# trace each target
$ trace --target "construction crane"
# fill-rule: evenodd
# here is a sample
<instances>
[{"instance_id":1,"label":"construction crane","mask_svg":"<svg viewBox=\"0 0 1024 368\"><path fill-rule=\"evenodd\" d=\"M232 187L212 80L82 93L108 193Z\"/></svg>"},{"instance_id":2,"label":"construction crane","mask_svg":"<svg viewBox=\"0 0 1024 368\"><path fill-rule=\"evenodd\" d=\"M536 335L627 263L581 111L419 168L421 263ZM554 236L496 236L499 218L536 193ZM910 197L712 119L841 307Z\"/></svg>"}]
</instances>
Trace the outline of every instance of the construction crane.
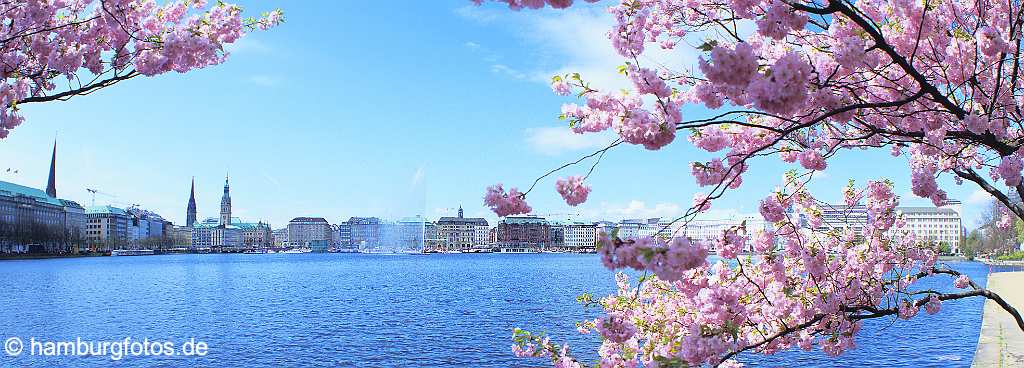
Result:
<instances>
[{"instance_id":1,"label":"construction crane","mask_svg":"<svg viewBox=\"0 0 1024 368\"><path fill-rule=\"evenodd\" d=\"M96 194L98 194L114 198L117 196L107 193L103 192L93 188L84 188L91 194L92 200L92 206L96 206L95 205Z\"/></svg>"}]
</instances>

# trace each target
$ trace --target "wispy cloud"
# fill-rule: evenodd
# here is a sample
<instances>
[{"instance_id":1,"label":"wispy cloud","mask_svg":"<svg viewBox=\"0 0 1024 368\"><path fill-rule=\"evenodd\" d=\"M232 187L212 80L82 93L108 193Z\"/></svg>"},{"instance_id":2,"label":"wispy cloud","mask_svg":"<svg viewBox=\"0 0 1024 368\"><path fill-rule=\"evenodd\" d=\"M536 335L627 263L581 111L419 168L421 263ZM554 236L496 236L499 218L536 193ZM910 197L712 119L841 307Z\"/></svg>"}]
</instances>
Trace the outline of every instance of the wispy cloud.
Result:
<instances>
[{"instance_id":1,"label":"wispy cloud","mask_svg":"<svg viewBox=\"0 0 1024 368\"><path fill-rule=\"evenodd\" d=\"M490 8L471 5L465 5L454 10L455 13L460 16L467 19L482 23L490 23L499 18L499 13L495 10Z\"/></svg>"},{"instance_id":2,"label":"wispy cloud","mask_svg":"<svg viewBox=\"0 0 1024 368\"><path fill-rule=\"evenodd\" d=\"M500 64L495 64L491 66L491 71L494 73L501 74L517 79L526 79L528 74L521 72L506 65Z\"/></svg>"},{"instance_id":3,"label":"wispy cloud","mask_svg":"<svg viewBox=\"0 0 1024 368\"><path fill-rule=\"evenodd\" d=\"M977 189L966 199L965 204L973 206L987 205L994 200L993 196L987 192L981 189Z\"/></svg>"},{"instance_id":4,"label":"wispy cloud","mask_svg":"<svg viewBox=\"0 0 1024 368\"><path fill-rule=\"evenodd\" d=\"M535 152L546 155L557 155L566 152L576 151L588 149L597 149L605 147L611 143L614 139L606 134L578 134L573 132L567 127L541 127L539 128L529 128L525 130L526 141L527 145Z\"/></svg>"},{"instance_id":5,"label":"wispy cloud","mask_svg":"<svg viewBox=\"0 0 1024 368\"><path fill-rule=\"evenodd\" d=\"M280 189L282 186L279 180L278 180L267 172L265 171L261 171L261 173L265 180L269 183Z\"/></svg>"},{"instance_id":6,"label":"wispy cloud","mask_svg":"<svg viewBox=\"0 0 1024 368\"><path fill-rule=\"evenodd\" d=\"M470 49L475 50L479 49L481 46L481 45L475 42L469 41L464 43L464 46Z\"/></svg>"}]
</instances>

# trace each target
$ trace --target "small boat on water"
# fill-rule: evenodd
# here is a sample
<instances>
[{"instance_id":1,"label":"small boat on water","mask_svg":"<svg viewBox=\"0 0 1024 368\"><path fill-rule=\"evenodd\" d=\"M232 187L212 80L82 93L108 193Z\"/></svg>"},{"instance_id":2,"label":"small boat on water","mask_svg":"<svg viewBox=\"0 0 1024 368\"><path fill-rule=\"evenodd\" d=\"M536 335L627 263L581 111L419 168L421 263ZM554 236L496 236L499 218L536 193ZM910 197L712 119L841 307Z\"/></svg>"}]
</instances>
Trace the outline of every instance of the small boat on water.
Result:
<instances>
[{"instance_id":1,"label":"small boat on water","mask_svg":"<svg viewBox=\"0 0 1024 368\"><path fill-rule=\"evenodd\" d=\"M154 255L155 251L147 249L117 249L111 251L111 256L133 256Z\"/></svg>"},{"instance_id":2,"label":"small boat on water","mask_svg":"<svg viewBox=\"0 0 1024 368\"><path fill-rule=\"evenodd\" d=\"M279 253L286 254L298 254L311 253L311 249L301 248L295 248L284 251Z\"/></svg>"}]
</instances>

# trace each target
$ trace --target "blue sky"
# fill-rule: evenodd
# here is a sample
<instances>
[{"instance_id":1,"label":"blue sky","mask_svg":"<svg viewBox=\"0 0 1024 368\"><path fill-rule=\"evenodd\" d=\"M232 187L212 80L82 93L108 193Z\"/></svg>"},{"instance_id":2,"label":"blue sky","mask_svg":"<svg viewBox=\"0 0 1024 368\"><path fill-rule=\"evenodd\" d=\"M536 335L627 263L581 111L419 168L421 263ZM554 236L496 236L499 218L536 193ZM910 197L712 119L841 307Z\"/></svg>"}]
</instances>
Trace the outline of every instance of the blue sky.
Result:
<instances>
[{"instance_id":1,"label":"blue sky","mask_svg":"<svg viewBox=\"0 0 1024 368\"><path fill-rule=\"evenodd\" d=\"M598 85L615 88L625 84L614 72L620 62L603 35L613 20L598 7L581 7L565 12L547 11L514 13L495 4L475 8L466 0L404 3L315 1L292 2L242 1L249 13L283 7L288 22L278 28L249 35L235 47L228 63L195 72L129 80L112 88L66 102L22 106L27 121L0 144L0 180L44 188L53 135L58 134L58 196L90 204L86 186L114 195L96 197L97 204L142 205L179 224L184 221L190 178L195 175L200 218L217 215L224 176L230 172L235 215L244 219L269 221L276 229L295 216L323 216L334 224L351 216L399 217L421 212L432 218L452 214L461 203L468 215L495 218L481 205L484 188L495 181L522 188L543 172L594 150L612 137L571 135L557 116L565 98L552 95L546 81L557 72L578 71ZM594 190L588 203L576 208L566 206L554 191L554 178L541 182L529 200L539 214L578 214L587 219L668 216L684 210L698 189L689 173L689 162L710 158L682 138L659 152L624 146L609 153L591 179ZM905 204L926 204L910 195L905 159L894 159L885 152L844 152L813 185L821 199L838 200L847 179L889 178L895 182ZM782 173L791 168L775 159L761 159L752 168L741 191L731 192L713 205L718 214L756 211L756 202L780 181ZM951 196L966 202L965 224L971 228L986 196L967 185L946 187ZM655 54L656 61L692 67L699 54L682 46L678 52ZM702 109L686 109L685 117L701 117ZM565 175L586 172L587 166L565 171ZM7 167L19 170L18 174L4 172Z\"/></svg>"}]
</instances>

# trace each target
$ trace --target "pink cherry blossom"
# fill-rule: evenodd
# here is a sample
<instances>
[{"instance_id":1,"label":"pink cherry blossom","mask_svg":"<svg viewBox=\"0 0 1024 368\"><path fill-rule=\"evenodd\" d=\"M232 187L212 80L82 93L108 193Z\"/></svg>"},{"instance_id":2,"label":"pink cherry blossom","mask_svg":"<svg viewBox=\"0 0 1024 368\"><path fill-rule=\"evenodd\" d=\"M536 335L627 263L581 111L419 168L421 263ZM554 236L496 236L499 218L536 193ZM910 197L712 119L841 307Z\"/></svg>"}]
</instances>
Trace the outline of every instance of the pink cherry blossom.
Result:
<instances>
[{"instance_id":1,"label":"pink cherry blossom","mask_svg":"<svg viewBox=\"0 0 1024 368\"><path fill-rule=\"evenodd\" d=\"M12 130L24 122L19 105L62 100L87 94L139 76L153 76L170 72L182 73L223 63L228 57L227 46L236 42L249 31L269 29L285 20L280 9L267 13L263 17L243 19L241 7L220 1L207 10L205 1L173 1L161 6L155 1L125 1L54 0L50 1L8 2L0 6L5 26L0 60L4 66L0 88L0 139L6 138Z\"/></svg>"},{"instance_id":2,"label":"pink cherry blossom","mask_svg":"<svg viewBox=\"0 0 1024 368\"><path fill-rule=\"evenodd\" d=\"M703 212L708 211L711 207L711 200L706 193L696 193L693 199L693 203L692 207L697 209L699 212Z\"/></svg>"},{"instance_id":3,"label":"pink cherry blossom","mask_svg":"<svg viewBox=\"0 0 1024 368\"><path fill-rule=\"evenodd\" d=\"M927 314L935 314L939 312L941 308L941 301L935 296L933 295L926 299L928 300L924 305Z\"/></svg>"},{"instance_id":4,"label":"pink cherry blossom","mask_svg":"<svg viewBox=\"0 0 1024 368\"><path fill-rule=\"evenodd\" d=\"M564 79L559 78L552 82L551 87L554 93L561 96L568 96L571 92L571 88L568 83L563 80Z\"/></svg>"},{"instance_id":5,"label":"pink cherry blossom","mask_svg":"<svg viewBox=\"0 0 1024 368\"><path fill-rule=\"evenodd\" d=\"M513 187L506 193L501 183L488 187L484 199L484 203L492 209L499 217L503 217L512 215L529 213L533 209L525 202L525 195Z\"/></svg>"},{"instance_id":6,"label":"pink cherry blossom","mask_svg":"<svg viewBox=\"0 0 1024 368\"><path fill-rule=\"evenodd\" d=\"M819 349L828 357L854 350L865 318L915 318L922 306L927 313L940 313L942 301L979 296L975 291L914 293L917 280L954 275L957 288L971 287L967 279L937 263L938 253L907 228L907 219L896 210L903 190L887 180L870 181L860 188L851 183L840 193L845 204L868 211L864 225L856 229L824 227L823 205L810 191L817 171L826 170L834 157L885 159L882 155L856 157L862 151L883 152L901 162L912 193L938 206L947 204L953 192L947 185L975 185L1005 194L1021 183L1024 132L1018 123L1024 104L1023 73L1014 54L1024 38L1015 20L1024 16L1024 7L1012 2L920 2L910 1L790 2L775 0L637 0L610 3L607 9L614 22L607 31L608 43L624 60L618 72L627 88L605 90L579 76L577 102L563 105L562 113L576 134L612 131L625 143L660 150L682 134L691 145L716 155L688 157L690 173L702 189L677 225L684 234L707 206L700 198L726 198L742 187L747 170L758 162L799 164L757 207L769 224L766 229L731 228L709 243L651 237L624 239L604 232L597 241L602 263L608 268L650 271L654 276L632 281L622 273L617 275L618 292L598 301L606 316L621 318L638 328L622 342L604 339L597 353L602 367L656 366L666 360L689 366L728 366L736 355L771 354L792 348ZM657 51L693 45L701 55L690 65L658 56ZM996 196L1002 204L996 225L1009 229L1017 219L1004 196ZM541 0L498 0L516 9L550 6ZM730 261L710 263L703 257L711 248ZM773 179L745 178L761 186L778 185ZM755 261L739 255L747 250L764 254ZM764 338L796 326L806 326L770 339ZM876 174L886 179L901 175L894 171ZM551 358L564 356L545 348Z\"/></svg>"},{"instance_id":7,"label":"pink cherry blossom","mask_svg":"<svg viewBox=\"0 0 1024 368\"><path fill-rule=\"evenodd\" d=\"M786 216L784 212L784 208L775 195L773 195L761 200L759 207L759 211L765 220L771 222L779 222L785 220Z\"/></svg>"},{"instance_id":8,"label":"pink cherry blossom","mask_svg":"<svg viewBox=\"0 0 1024 368\"><path fill-rule=\"evenodd\" d=\"M954 282L954 286L957 288L963 289L968 288L970 284L970 280L968 276L966 275L961 275L956 278Z\"/></svg>"},{"instance_id":9,"label":"pink cherry blossom","mask_svg":"<svg viewBox=\"0 0 1024 368\"><path fill-rule=\"evenodd\" d=\"M569 205L576 206L585 202L591 190L589 186L583 184L584 177L578 176L570 176L570 177L559 179L556 183L556 187L557 191Z\"/></svg>"}]
</instances>

